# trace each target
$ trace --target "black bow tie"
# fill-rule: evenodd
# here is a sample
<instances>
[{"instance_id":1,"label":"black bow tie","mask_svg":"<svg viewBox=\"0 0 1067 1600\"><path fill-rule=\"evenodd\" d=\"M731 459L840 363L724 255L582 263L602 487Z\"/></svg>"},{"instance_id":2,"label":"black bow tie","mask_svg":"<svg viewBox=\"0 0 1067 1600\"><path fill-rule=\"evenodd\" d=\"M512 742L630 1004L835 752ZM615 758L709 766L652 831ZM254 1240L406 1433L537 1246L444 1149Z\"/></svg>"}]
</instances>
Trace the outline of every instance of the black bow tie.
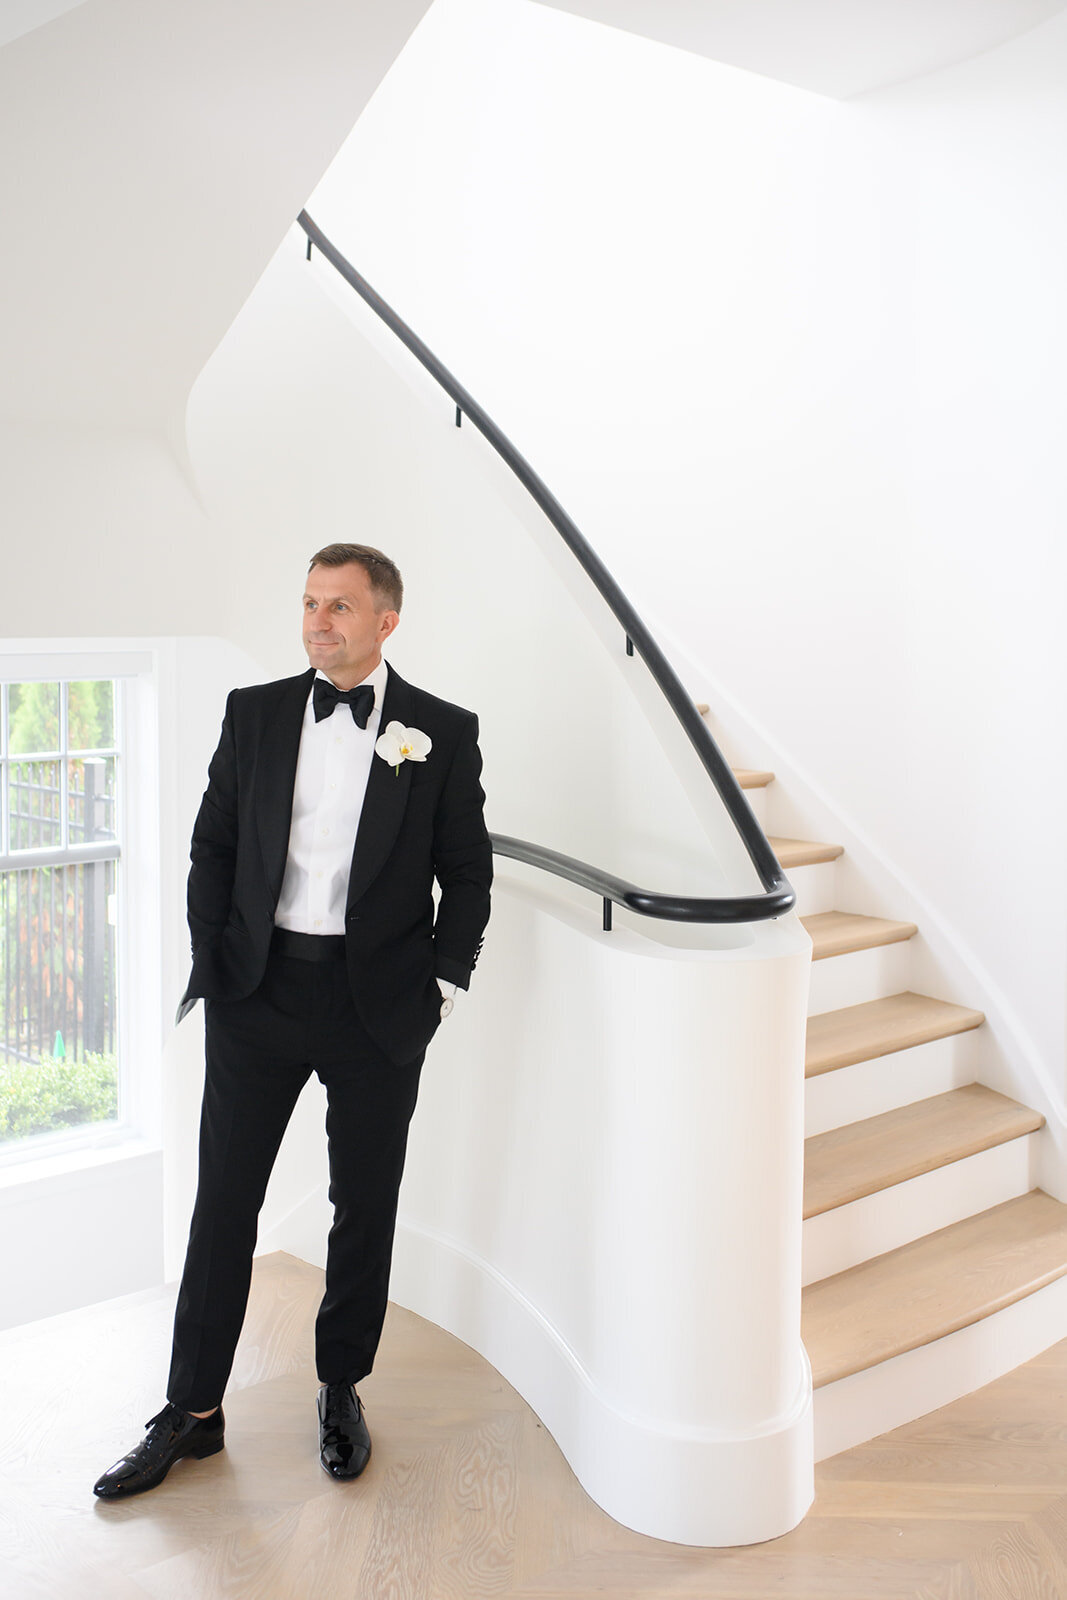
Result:
<instances>
[{"instance_id":1,"label":"black bow tie","mask_svg":"<svg viewBox=\"0 0 1067 1600\"><path fill-rule=\"evenodd\" d=\"M331 715L338 704L348 705L357 726L364 730L375 703L375 689L367 682L347 691L340 691L330 682L321 678L315 678L313 686L313 703L315 719L318 722Z\"/></svg>"}]
</instances>

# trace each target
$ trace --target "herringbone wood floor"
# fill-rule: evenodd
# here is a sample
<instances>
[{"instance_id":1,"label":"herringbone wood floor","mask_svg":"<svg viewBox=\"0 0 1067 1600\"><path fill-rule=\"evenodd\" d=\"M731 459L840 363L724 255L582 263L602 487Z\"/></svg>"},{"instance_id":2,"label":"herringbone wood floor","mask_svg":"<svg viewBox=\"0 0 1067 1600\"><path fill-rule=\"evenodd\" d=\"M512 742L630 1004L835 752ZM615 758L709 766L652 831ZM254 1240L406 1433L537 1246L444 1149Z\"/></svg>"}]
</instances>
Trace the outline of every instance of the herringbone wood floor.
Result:
<instances>
[{"instance_id":1,"label":"herringbone wood floor","mask_svg":"<svg viewBox=\"0 0 1067 1600\"><path fill-rule=\"evenodd\" d=\"M535 1416L493 1369L462 1343L409 1313L392 1308L376 1374L362 1387L375 1444L373 1462L357 1484L337 1486L317 1466L310 1331L321 1282L319 1272L287 1256L258 1261L248 1320L227 1402L228 1448L207 1462L180 1462L159 1490L127 1502L100 1506L89 1493L96 1475L140 1436L142 1423L160 1405L174 1291L153 1291L0 1335L0 1593L5 1599L212 1600L225 1595L260 1600L479 1600L483 1597L566 1600L600 1593L618 1600L670 1597L886 1600L1067 1600L1067 1342L977 1394L819 1467L817 1504L799 1530L764 1546L717 1552L669 1545L623 1530L588 1500Z\"/></svg>"}]
</instances>

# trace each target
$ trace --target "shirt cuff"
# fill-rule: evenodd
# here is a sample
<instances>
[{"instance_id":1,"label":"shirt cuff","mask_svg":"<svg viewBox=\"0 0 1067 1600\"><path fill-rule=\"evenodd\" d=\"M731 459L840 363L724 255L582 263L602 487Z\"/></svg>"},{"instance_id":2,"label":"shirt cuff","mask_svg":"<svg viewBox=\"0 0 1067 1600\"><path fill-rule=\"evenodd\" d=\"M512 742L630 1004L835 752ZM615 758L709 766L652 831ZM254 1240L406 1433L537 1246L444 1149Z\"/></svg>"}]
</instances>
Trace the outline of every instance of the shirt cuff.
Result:
<instances>
[{"instance_id":1,"label":"shirt cuff","mask_svg":"<svg viewBox=\"0 0 1067 1600\"><path fill-rule=\"evenodd\" d=\"M439 977L436 980L442 996L444 999L453 999L456 993L457 985Z\"/></svg>"}]
</instances>

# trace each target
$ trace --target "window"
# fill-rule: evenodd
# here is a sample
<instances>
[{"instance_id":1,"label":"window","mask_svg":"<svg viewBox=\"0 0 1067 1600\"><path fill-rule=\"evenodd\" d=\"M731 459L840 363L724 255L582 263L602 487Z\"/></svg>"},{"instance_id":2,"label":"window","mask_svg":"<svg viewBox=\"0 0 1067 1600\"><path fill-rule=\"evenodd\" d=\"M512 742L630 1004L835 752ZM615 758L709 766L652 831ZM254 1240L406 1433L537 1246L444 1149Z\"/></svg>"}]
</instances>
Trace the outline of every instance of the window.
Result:
<instances>
[{"instance_id":1,"label":"window","mask_svg":"<svg viewBox=\"0 0 1067 1600\"><path fill-rule=\"evenodd\" d=\"M0 683L0 1153L19 1140L118 1119L117 890L121 856L119 696L115 679Z\"/></svg>"}]
</instances>

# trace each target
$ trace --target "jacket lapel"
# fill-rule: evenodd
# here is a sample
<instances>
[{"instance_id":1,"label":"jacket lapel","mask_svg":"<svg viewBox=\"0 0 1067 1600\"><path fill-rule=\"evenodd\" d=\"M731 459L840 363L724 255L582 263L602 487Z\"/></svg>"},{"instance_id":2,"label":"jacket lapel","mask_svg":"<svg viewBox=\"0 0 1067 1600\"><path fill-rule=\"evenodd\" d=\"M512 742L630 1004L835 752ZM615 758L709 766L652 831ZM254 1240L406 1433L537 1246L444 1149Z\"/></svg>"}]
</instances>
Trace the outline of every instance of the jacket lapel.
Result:
<instances>
[{"instance_id":1,"label":"jacket lapel","mask_svg":"<svg viewBox=\"0 0 1067 1600\"><path fill-rule=\"evenodd\" d=\"M287 857L294 787L302 726L313 670L309 670L297 677L286 681L280 698L263 733L260 751L260 780L257 784L257 823L265 876L272 906L276 905L282 884Z\"/></svg>"},{"instance_id":2,"label":"jacket lapel","mask_svg":"<svg viewBox=\"0 0 1067 1600\"><path fill-rule=\"evenodd\" d=\"M400 764L399 771L376 754L372 758L370 773L356 836L346 904L351 908L360 899L383 866L396 840L406 806L411 780L411 764L405 761ZM409 726L412 701L410 688L390 666L379 724L379 735L393 719Z\"/></svg>"}]
</instances>

